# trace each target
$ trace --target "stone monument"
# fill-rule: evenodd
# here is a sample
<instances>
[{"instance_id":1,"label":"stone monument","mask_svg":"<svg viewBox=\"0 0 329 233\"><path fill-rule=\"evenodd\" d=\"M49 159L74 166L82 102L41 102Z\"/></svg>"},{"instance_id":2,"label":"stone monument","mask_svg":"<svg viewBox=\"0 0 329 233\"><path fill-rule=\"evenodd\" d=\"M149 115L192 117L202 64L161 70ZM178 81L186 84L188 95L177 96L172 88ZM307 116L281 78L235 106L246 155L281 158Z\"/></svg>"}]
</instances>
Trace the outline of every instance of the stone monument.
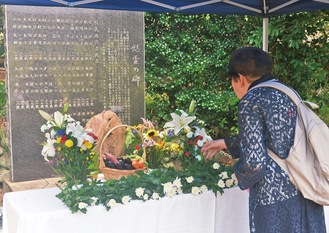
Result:
<instances>
[{"instance_id":1,"label":"stone monument","mask_svg":"<svg viewBox=\"0 0 329 233\"><path fill-rule=\"evenodd\" d=\"M46 122L38 113L39 108L51 114L62 109L64 100L68 100L70 104L69 114L84 125L93 116L105 110L110 110L116 113L124 124L134 125L142 122L140 118L145 116L144 92L144 13L136 12L50 7L5 6L6 60L8 104L9 139L11 158L11 178L13 182L33 180L52 177L53 172L50 167L46 166L41 152L42 148L40 144L45 138L39 127Z\"/></svg>"}]
</instances>

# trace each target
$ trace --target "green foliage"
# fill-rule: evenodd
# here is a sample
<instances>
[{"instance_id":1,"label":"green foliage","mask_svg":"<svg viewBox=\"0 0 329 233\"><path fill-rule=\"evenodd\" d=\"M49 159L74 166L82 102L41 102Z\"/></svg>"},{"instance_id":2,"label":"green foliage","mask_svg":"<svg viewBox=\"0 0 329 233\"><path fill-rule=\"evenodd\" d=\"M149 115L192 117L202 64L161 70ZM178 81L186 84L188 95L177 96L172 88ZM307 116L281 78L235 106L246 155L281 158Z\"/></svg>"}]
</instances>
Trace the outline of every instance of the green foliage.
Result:
<instances>
[{"instance_id":1,"label":"green foliage","mask_svg":"<svg viewBox=\"0 0 329 233\"><path fill-rule=\"evenodd\" d=\"M237 121L234 117L236 98L225 79L227 66L230 52L243 45L243 29L247 30L251 26L245 22L247 18L239 16L198 15L164 14L152 14L148 13L145 17L146 31L146 73L147 95L146 102L148 119L156 119L160 125L169 120L167 114L177 109L187 109L190 102L193 98L197 102L198 114L202 114L203 118L212 132L212 136L227 135L230 128Z\"/></svg>"},{"instance_id":2,"label":"green foliage","mask_svg":"<svg viewBox=\"0 0 329 233\"><path fill-rule=\"evenodd\" d=\"M228 61L233 51L239 47L248 46L262 47L262 18L250 16L187 15L177 14L153 14L147 13L145 17L146 31L146 70L147 98L146 102L148 119L155 119L160 124L168 120L168 112L173 112L174 109L186 109L192 99L196 100L197 113L206 123L207 128L213 138L228 136L237 132L236 124L237 102L233 91L225 81ZM328 81L329 59L327 55L329 51L328 34L329 10L278 16L274 16L269 19L269 51L274 61L276 77L295 88L304 99L320 104L318 115L328 123Z\"/></svg>"},{"instance_id":3,"label":"green foliage","mask_svg":"<svg viewBox=\"0 0 329 233\"><path fill-rule=\"evenodd\" d=\"M201 119L205 122L205 126L208 130L210 135L214 138L230 136L232 132L231 133L229 122L232 124L236 124L237 118L237 109L238 99L232 91L226 91L214 93L208 90L197 89L186 92L182 91L175 96L177 97L176 102L181 106L186 106L189 100L193 99L197 100L196 105L196 111L195 115Z\"/></svg>"},{"instance_id":4,"label":"green foliage","mask_svg":"<svg viewBox=\"0 0 329 233\"><path fill-rule=\"evenodd\" d=\"M6 116L6 96L5 85L5 81L1 81L0 79L0 118L2 118Z\"/></svg>"},{"instance_id":5,"label":"green foliage","mask_svg":"<svg viewBox=\"0 0 329 233\"><path fill-rule=\"evenodd\" d=\"M0 152L0 157L4 155L6 152L7 154L9 150L6 137L4 129L0 129L0 147L4 149L3 150L1 154Z\"/></svg>"},{"instance_id":6,"label":"green foliage","mask_svg":"<svg viewBox=\"0 0 329 233\"><path fill-rule=\"evenodd\" d=\"M127 204L132 200L140 200L144 201L153 200L157 200L163 197L172 197L176 195L190 193L197 195L207 190L211 190L216 194L218 192L222 194L225 188L230 188L237 185L237 181L234 175L233 166L223 166L216 162L208 160L189 166L184 170L177 171L173 169L158 169L146 172L141 171L137 171L135 175L124 177L119 180L108 180L103 183L93 180L90 182L85 182L80 186L69 186L63 187L57 196L73 213L81 211L86 214L87 210L87 206L102 205L108 210L119 204Z\"/></svg>"},{"instance_id":7,"label":"green foliage","mask_svg":"<svg viewBox=\"0 0 329 233\"><path fill-rule=\"evenodd\" d=\"M296 89L304 99L320 104L320 108L317 112L322 119L329 125L328 112L328 98L329 92L328 85L329 57L327 56L329 49L328 38L329 10L301 13L271 17L269 25L269 51L274 60L275 70L275 74L278 78ZM254 30L248 38L249 41L257 42L256 45L260 45L259 41L255 40L261 36L261 30Z\"/></svg>"},{"instance_id":8,"label":"green foliage","mask_svg":"<svg viewBox=\"0 0 329 233\"><path fill-rule=\"evenodd\" d=\"M3 61L5 53L4 44L4 35L3 30L4 32L3 28L4 22L3 24L4 18L4 11L3 7L5 6L1 5L0 8L0 66L3 66Z\"/></svg>"}]
</instances>

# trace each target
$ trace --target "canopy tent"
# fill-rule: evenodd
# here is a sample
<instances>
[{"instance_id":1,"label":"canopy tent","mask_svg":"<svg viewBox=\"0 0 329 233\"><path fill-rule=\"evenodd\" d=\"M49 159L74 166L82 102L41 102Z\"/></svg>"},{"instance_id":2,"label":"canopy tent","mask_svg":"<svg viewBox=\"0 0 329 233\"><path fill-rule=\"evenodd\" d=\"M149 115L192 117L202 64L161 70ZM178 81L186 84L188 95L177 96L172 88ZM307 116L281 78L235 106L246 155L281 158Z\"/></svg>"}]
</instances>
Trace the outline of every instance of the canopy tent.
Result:
<instances>
[{"instance_id":1,"label":"canopy tent","mask_svg":"<svg viewBox=\"0 0 329 233\"><path fill-rule=\"evenodd\" d=\"M329 8L329 0L246 0L72 0L68 1L62 0L0 0L0 4L5 5L22 5L37 6L60 7L68 7L89 8L98 9L121 10L134 11L155 12L159 13L164 12L172 12L190 14L207 14L230 15L234 14L241 15L253 15L263 17L263 48L266 52L268 49L268 20L269 16L274 15L293 13L325 9Z\"/></svg>"}]
</instances>

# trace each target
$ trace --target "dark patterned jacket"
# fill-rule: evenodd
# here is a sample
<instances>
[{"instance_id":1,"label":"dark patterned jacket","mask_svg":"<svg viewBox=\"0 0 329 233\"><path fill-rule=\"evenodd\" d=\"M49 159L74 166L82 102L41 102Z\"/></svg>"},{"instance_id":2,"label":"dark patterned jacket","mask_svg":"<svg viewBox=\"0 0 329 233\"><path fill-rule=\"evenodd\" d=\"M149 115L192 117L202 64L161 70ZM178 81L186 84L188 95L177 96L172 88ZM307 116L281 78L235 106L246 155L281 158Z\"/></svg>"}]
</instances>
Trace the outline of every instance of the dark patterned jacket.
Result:
<instances>
[{"instance_id":1,"label":"dark patterned jacket","mask_svg":"<svg viewBox=\"0 0 329 233\"><path fill-rule=\"evenodd\" d=\"M325 227L323 213L323 207L314 203L303 198L301 194L290 181L286 173L270 157L267 153L266 147L270 149L283 159L287 157L290 149L293 144L297 112L296 106L290 98L282 92L273 88L267 87L260 87L249 91L239 102L238 113L239 136L225 139L226 144L232 156L239 159L235 167L235 172L241 189L250 189L249 211L250 213L250 228L251 232L260 232L264 233L277 232L287 233L292 232L325 232ZM268 80L267 78L252 84L250 88L261 82ZM305 210L305 205L310 204L307 202L311 202L309 209Z\"/></svg>"}]
</instances>

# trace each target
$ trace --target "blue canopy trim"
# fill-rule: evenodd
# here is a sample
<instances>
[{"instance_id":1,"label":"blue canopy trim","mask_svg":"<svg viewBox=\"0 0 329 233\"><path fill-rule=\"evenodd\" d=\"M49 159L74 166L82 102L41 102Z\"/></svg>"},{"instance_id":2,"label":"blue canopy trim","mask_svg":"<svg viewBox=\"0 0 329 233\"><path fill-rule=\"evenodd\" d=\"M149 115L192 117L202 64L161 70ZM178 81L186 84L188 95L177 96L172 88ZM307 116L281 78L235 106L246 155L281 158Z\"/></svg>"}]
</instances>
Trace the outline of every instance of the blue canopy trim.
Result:
<instances>
[{"instance_id":1,"label":"blue canopy trim","mask_svg":"<svg viewBox=\"0 0 329 233\"><path fill-rule=\"evenodd\" d=\"M309 11L320 10L329 8L329 0L246 0L72 0L68 1L64 0L0 0L0 4L5 5L16 5L37 6L60 7L90 8L97 9L120 10L133 11L156 12L172 12L188 14L207 14L230 15L234 14L241 15L255 15L265 17L272 15L284 14Z\"/></svg>"}]
</instances>

